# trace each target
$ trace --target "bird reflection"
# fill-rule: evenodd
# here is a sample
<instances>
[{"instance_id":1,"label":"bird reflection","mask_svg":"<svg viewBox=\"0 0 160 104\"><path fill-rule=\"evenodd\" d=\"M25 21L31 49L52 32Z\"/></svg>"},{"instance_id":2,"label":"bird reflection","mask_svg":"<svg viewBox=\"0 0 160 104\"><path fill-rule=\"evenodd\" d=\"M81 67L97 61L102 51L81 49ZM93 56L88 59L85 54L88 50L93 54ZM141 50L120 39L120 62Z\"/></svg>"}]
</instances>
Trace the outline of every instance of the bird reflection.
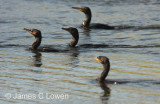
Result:
<instances>
[{"instance_id":1,"label":"bird reflection","mask_svg":"<svg viewBox=\"0 0 160 104\"><path fill-rule=\"evenodd\" d=\"M42 54L39 52L35 50L32 50L32 53L34 53L33 58L33 65L36 67L41 67L42 63L41 58Z\"/></svg>"},{"instance_id":2,"label":"bird reflection","mask_svg":"<svg viewBox=\"0 0 160 104\"><path fill-rule=\"evenodd\" d=\"M90 36L90 31L92 31L88 29L84 29L83 32L86 36Z\"/></svg>"},{"instance_id":3,"label":"bird reflection","mask_svg":"<svg viewBox=\"0 0 160 104\"><path fill-rule=\"evenodd\" d=\"M100 96L101 100L102 100L102 104L108 104L108 99L109 101L111 91L109 87L108 88L107 84L104 83L106 82L99 82L99 85L104 92L102 96Z\"/></svg>"},{"instance_id":4,"label":"bird reflection","mask_svg":"<svg viewBox=\"0 0 160 104\"><path fill-rule=\"evenodd\" d=\"M70 47L71 54L70 52L69 56L71 57L67 57L70 59L68 59L69 61L69 65L73 68L78 67L79 60L78 56L79 58L79 53L78 48L74 47Z\"/></svg>"},{"instance_id":5,"label":"bird reflection","mask_svg":"<svg viewBox=\"0 0 160 104\"><path fill-rule=\"evenodd\" d=\"M71 56L72 67L74 68L78 66L79 60L78 58L79 54L80 53L73 53L69 56Z\"/></svg>"}]
</instances>

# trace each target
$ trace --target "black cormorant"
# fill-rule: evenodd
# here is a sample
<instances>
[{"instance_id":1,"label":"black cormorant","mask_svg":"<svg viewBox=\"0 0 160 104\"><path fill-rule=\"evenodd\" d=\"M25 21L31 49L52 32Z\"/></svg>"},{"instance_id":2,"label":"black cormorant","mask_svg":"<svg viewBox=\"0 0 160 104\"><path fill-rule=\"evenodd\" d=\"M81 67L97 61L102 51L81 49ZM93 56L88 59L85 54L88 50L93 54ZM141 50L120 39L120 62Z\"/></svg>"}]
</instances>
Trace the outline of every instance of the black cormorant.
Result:
<instances>
[{"instance_id":1,"label":"black cormorant","mask_svg":"<svg viewBox=\"0 0 160 104\"><path fill-rule=\"evenodd\" d=\"M68 27L70 28L62 28L62 29L67 31L72 35L72 39L69 45L69 46L74 47L77 45L79 38L79 34L77 29L72 27Z\"/></svg>"},{"instance_id":2,"label":"black cormorant","mask_svg":"<svg viewBox=\"0 0 160 104\"><path fill-rule=\"evenodd\" d=\"M63 50L59 50L49 47L37 48L40 46L42 39L41 31L37 29L27 29L25 28L23 29L27 31L35 37L35 40L31 46L30 45L30 50L37 50L43 52L58 52Z\"/></svg>"},{"instance_id":3,"label":"black cormorant","mask_svg":"<svg viewBox=\"0 0 160 104\"><path fill-rule=\"evenodd\" d=\"M108 58L105 56L99 56L97 57L91 57L93 58L100 62L103 66L104 68L103 72L98 76L97 81L102 82L104 82L106 77L107 77L108 74L110 70L110 65L109 58Z\"/></svg>"},{"instance_id":4,"label":"black cormorant","mask_svg":"<svg viewBox=\"0 0 160 104\"><path fill-rule=\"evenodd\" d=\"M105 24L96 23L94 24L90 24L92 16L92 15L91 11L89 7L71 7L74 9L80 10L82 12L86 15L86 17L82 24L82 27L89 29L87 28L91 29L89 28L93 29L91 28L96 29L115 29L115 27L114 26L110 26Z\"/></svg>"},{"instance_id":5,"label":"black cormorant","mask_svg":"<svg viewBox=\"0 0 160 104\"><path fill-rule=\"evenodd\" d=\"M33 43L30 47L31 50L38 50L36 49L40 46L42 39L41 31L37 29L27 29L25 28L23 29L27 31L35 37L35 41Z\"/></svg>"},{"instance_id":6,"label":"black cormorant","mask_svg":"<svg viewBox=\"0 0 160 104\"><path fill-rule=\"evenodd\" d=\"M59 49L61 50L59 50L49 47L37 48L40 46L42 39L41 31L37 29L27 29L25 28L23 29L27 31L35 37L35 41L33 43L30 47L31 50L36 50L44 52L57 52L70 51L65 49L63 50ZM77 29L75 28L69 27L71 28L62 28L62 29L67 31L71 33L72 35L72 40L69 45L71 47L75 47L78 42L79 38L79 34Z\"/></svg>"}]
</instances>

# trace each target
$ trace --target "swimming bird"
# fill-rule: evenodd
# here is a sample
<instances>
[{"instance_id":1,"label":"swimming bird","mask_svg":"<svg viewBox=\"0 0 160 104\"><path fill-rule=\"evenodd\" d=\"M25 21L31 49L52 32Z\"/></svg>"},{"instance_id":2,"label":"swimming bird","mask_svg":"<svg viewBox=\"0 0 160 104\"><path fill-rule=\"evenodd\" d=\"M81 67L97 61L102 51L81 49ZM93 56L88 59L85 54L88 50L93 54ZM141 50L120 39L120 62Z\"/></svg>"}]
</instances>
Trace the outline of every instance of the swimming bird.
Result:
<instances>
[{"instance_id":1,"label":"swimming bird","mask_svg":"<svg viewBox=\"0 0 160 104\"><path fill-rule=\"evenodd\" d=\"M51 47L49 47L37 48L40 46L42 39L41 31L37 29L28 29L24 28L25 31L27 31L35 37L35 40L30 47L30 50L36 50L44 52L63 52L70 51L65 49L64 50L62 49L55 49ZM77 29L72 27L68 27L70 28L62 28L62 29L67 31L71 33L72 37L72 39L70 43L69 44L70 47L76 47L77 44L79 39L79 34Z\"/></svg>"},{"instance_id":2,"label":"swimming bird","mask_svg":"<svg viewBox=\"0 0 160 104\"><path fill-rule=\"evenodd\" d=\"M58 52L62 50L59 50L49 47L37 48L40 46L42 39L41 31L37 29L28 29L24 28L25 31L27 31L35 37L35 40L32 44L29 49L32 50L37 50L43 52Z\"/></svg>"},{"instance_id":3,"label":"swimming bird","mask_svg":"<svg viewBox=\"0 0 160 104\"><path fill-rule=\"evenodd\" d=\"M24 28L25 31L27 31L35 37L35 41L33 43L30 47L31 50L35 50L40 46L42 39L41 31L37 29L28 29Z\"/></svg>"},{"instance_id":4,"label":"swimming bird","mask_svg":"<svg viewBox=\"0 0 160 104\"><path fill-rule=\"evenodd\" d=\"M69 44L70 47L76 47L77 44L79 40L79 33L77 29L72 27L68 27L70 28L61 28L66 31L67 31L72 35L72 39L70 43ZM108 48L109 46L110 45L100 44L83 44L79 45L79 47L84 48Z\"/></svg>"},{"instance_id":5,"label":"swimming bird","mask_svg":"<svg viewBox=\"0 0 160 104\"><path fill-rule=\"evenodd\" d=\"M110 63L109 58L108 58L105 56L100 56L96 57L90 56L95 59L102 64L104 69L100 75L98 76L97 81L101 83L101 82L109 84L126 84L130 83L135 84L136 82L136 84L140 83L141 85L145 84L144 85L148 84L147 85L151 84L152 86L153 84L158 85L160 84L159 80L149 80L143 79L145 80L141 79L134 79L136 80L130 79L113 79L115 80L109 79L109 80L105 78L107 77L110 70Z\"/></svg>"},{"instance_id":6,"label":"swimming bird","mask_svg":"<svg viewBox=\"0 0 160 104\"><path fill-rule=\"evenodd\" d=\"M72 27L68 27L70 28L61 28L66 31L67 31L72 35L72 39L70 43L69 44L70 47L76 47L77 44L79 39L79 33L77 29Z\"/></svg>"},{"instance_id":7,"label":"swimming bird","mask_svg":"<svg viewBox=\"0 0 160 104\"><path fill-rule=\"evenodd\" d=\"M97 81L102 82L104 82L106 77L107 77L110 70L110 63L109 58L108 58L105 56L100 56L96 57L91 57L95 59L103 65L104 69L102 73L98 76Z\"/></svg>"},{"instance_id":8,"label":"swimming bird","mask_svg":"<svg viewBox=\"0 0 160 104\"><path fill-rule=\"evenodd\" d=\"M106 24L94 23L96 24L90 24L92 16L91 9L88 7L72 7L72 8L80 11L84 13L86 17L82 24L82 27L86 28L97 29L115 29L115 27L114 26L110 26Z\"/></svg>"}]
</instances>

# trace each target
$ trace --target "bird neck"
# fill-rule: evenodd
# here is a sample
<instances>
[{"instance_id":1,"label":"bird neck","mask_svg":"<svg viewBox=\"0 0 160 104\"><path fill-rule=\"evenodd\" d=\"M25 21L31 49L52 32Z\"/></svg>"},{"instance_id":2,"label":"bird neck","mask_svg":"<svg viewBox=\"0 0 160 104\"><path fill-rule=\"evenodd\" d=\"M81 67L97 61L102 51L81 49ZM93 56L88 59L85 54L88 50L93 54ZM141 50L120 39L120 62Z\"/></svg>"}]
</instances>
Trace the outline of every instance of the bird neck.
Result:
<instances>
[{"instance_id":1,"label":"bird neck","mask_svg":"<svg viewBox=\"0 0 160 104\"><path fill-rule=\"evenodd\" d=\"M107 76L109 72L110 68L110 63L109 62L105 64L103 64L104 70L103 71L97 79L97 80L101 82L105 81L105 79Z\"/></svg>"},{"instance_id":2,"label":"bird neck","mask_svg":"<svg viewBox=\"0 0 160 104\"><path fill-rule=\"evenodd\" d=\"M35 40L31 46L32 47L30 48L35 50L40 46L42 38L40 37L35 37Z\"/></svg>"},{"instance_id":3,"label":"bird neck","mask_svg":"<svg viewBox=\"0 0 160 104\"><path fill-rule=\"evenodd\" d=\"M69 46L74 47L77 45L79 38L79 34L78 33L74 33L73 35L72 33L72 39L69 45Z\"/></svg>"},{"instance_id":4,"label":"bird neck","mask_svg":"<svg viewBox=\"0 0 160 104\"><path fill-rule=\"evenodd\" d=\"M83 27L87 27L87 29L90 25L92 14L90 12L89 14L85 14L86 16L86 17L82 24Z\"/></svg>"}]
</instances>

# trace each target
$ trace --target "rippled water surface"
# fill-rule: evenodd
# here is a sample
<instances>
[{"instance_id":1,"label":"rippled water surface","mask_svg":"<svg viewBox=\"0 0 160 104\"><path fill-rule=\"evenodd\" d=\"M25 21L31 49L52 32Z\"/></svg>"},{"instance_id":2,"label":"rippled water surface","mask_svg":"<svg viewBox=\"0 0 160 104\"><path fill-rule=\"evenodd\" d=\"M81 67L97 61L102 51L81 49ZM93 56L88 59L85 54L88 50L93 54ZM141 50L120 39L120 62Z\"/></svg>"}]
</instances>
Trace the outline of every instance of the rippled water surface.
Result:
<instances>
[{"instance_id":1,"label":"rippled water surface","mask_svg":"<svg viewBox=\"0 0 160 104\"><path fill-rule=\"evenodd\" d=\"M160 0L103 0L24 0L0 0L0 93L0 104L11 104L15 103L24 104L100 104L160 104L160 23ZM28 49L34 40L34 37L27 32L22 29L24 28L35 28L41 30L43 39L41 47L49 46L58 49L66 49L71 39L71 35L67 32L60 29L63 27L78 27L80 37L78 45L79 47L75 49L71 49L67 52L32 52ZM86 31L79 27L85 17L85 15L79 11L72 9L71 6L87 6L91 8L92 12L92 23L105 23L110 25L123 27L128 26L133 27L129 29L103 30L94 30ZM108 84L98 83L96 80L97 76L102 72L102 65L98 62L89 56L102 56L106 56L110 59L111 69L107 80L113 80L117 82L113 84ZM96 45L96 47L86 47L90 45ZM18 93L19 97L15 98ZM126 82L124 83L117 83L119 82ZM102 45L105 47L100 47Z\"/></svg>"}]
</instances>

